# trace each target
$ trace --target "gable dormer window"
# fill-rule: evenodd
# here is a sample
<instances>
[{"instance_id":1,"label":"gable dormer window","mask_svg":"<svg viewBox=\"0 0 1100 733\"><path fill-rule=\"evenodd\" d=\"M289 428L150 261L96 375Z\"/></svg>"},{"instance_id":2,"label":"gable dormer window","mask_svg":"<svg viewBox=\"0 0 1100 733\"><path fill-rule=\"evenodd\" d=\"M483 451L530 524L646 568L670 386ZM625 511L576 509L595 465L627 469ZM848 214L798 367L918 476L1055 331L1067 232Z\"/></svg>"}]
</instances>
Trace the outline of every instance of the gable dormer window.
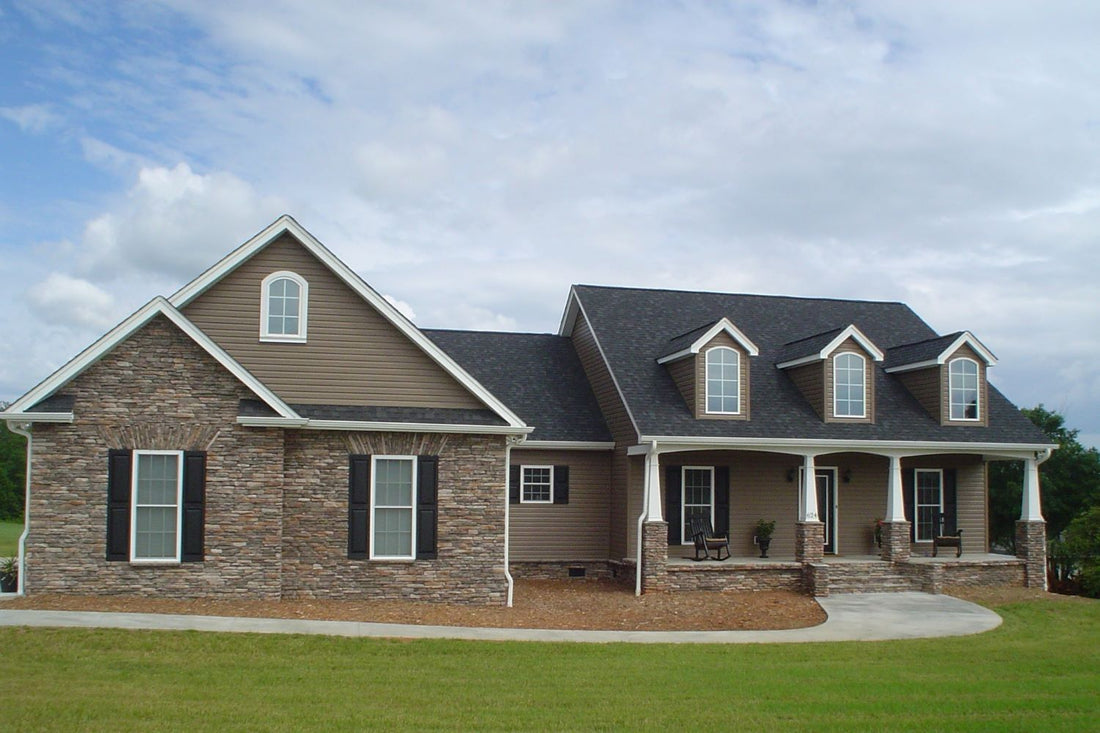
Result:
<instances>
[{"instance_id":1,"label":"gable dormer window","mask_svg":"<svg viewBox=\"0 0 1100 733\"><path fill-rule=\"evenodd\" d=\"M307 324L308 282L294 272L280 271L271 274L264 279L261 286L261 312L260 341L295 342L306 342Z\"/></svg>"},{"instance_id":2,"label":"gable dormer window","mask_svg":"<svg viewBox=\"0 0 1100 733\"><path fill-rule=\"evenodd\" d=\"M834 417L862 418L866 416L865 359L861 355L845 351L834 358Z\"/></svg>"},{"instance_id":3,"label":"gable dormer window","mask_svg":"<svg viewBox=\"0 0 1100 733\"><path fill-rule=\"evenodd\" d=\"M969 358L958 358L949 362L949 382L950 420L980 420L979 392L979 368L977 362Z\"/></svg>"},{"instance_id":4,"label":"gable dormer window","mask_svg":"<svg viewBox=\"0 0 1100 733\"><path fill-rule=\"evenodd\" d=\"M740 414L740 356L736 350L728 347L716 347L706 351L706 412L712 414Z\"/></svg>"}]
</instances>

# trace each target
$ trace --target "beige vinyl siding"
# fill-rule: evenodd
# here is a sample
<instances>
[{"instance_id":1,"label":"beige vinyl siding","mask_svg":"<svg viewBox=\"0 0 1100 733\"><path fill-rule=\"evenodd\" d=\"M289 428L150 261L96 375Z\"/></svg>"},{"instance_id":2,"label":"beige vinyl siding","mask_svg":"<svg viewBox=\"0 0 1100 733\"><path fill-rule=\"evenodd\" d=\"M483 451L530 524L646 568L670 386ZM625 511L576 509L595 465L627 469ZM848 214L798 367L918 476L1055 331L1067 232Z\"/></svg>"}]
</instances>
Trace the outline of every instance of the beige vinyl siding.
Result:
<instances>
[{"instance_id":1,"label":"beige vinyl siding","mask_svg":"<svg viewBox=\"0 0 1100 733\"><path fill-rule=\"evenodd\" d=\"M940 370L938 366L894 374L916 399L931 417L937 421L941 421L940 406Z\"/></svg>"},{"instance_id":2,"label":"beige vinyl siding","mask_svg":"<svg viewBox=\"0 0 1100 733\"><path fill-rule=\"evenodd\" d=\"M183 313L262 382L287 402L322 404L462 408L485 407L441 367L354 292L287 233L264 248L184 308ZM275 343L259 341L261 280L279 269L294 272L308 281L308 343Z\"/></svg>"},{"instance_id":3,"label":"beige vinyl siding","mask_svg":"<svg viewBox=\"0 0 1100 733\"><path fill-rule=\"evenodd\" d=\"M606 560L608 555L611 460L611 452L522 450L514 449L511 454L511 465L569 465L569 504L512 504L510 508L510 558L516 561L579 561Z\"/></svg>"},{"instance_id":4,"label":"beige vinyl siding","mask_svg":"<svg viewBox=\"0 0 1100 733\"><path fill-rule=\"evenodd\" d=\"M876 368L873 359L854 338L850 337L841 344L830 355L825 364L823 403L826 411L826 422L873 423L875 414L875 378ZM834 363L837 356L847 352L856 353L864 358L865 410L866 418L836 417L834 411L835 407L834 398L835 394L834 387Z\"/></svg>"},{"instance_id":5,"label":"beige vinyl siding","mask_svg":"<svg viewBox=\"0 0 1100 733\"><path fill-rule=\"evenodd\" d=\"M971 426L988 424L987 411L988 400L987 379L987 367L982 358L965 343L950 356L940 368L940 402L942 414L941 422L945 425ZM961 357L968 358L976 362L978 367L979 411L979 421L954 421L950 419L950 384L949 365L952 360Z\"/></svg>"},{"instance_id":6,"label":"beige vinyl siding","mask_svg":"<svg viewBox=\"0 0 1100 733\"><path fill-rule=\"evenodd\" d=\"M738 343L727 333L719 332L709 343L705 345L695 357L695 396L694 413L696 418L709 419L746 420L750 418L750 357ZM739 354L739 391L740 413L735 415L721 414L708 414L706 410L706 353L709 349L725 345Z\"/></svg>"},{"instance_id":7,"label":"beige vinyl siding","mask_svg":"<svg viewBox=\"0 0 1100 733\"><path fill-rule=\"evenodd\" d=\"M814 464L821 468L837 468L836 513L838 524L836 535L836 550L838 556L877 555L878 549L874 545L873 531L875 521L884 518L886 510L889 458L864 454L843 453L818 456ZM844 475L849 475L849 482L845 484Z\"/></svg>"},{"instance_id":8,"label":"beige vinyl siding","mask_svg":"<svg viewBox=\"0 0 1100 733\"><path fill-rule=\"evenodd\" d=\"M915 468L955 468L957 487L957 526L963 530L963 553L988 552L988 522L986 476L986 467L980 456L955 455L945 455L903 459L903 471L910 471ZM931 543L914 545L915 550L931 552ZM908 516L912 516L912 507L907 507Z\"/></svg>"},{"instance_id":9,"label":"beige vinyl siding","mask_svg":"<svg viewBox=\"0 0 1100 733\"><path fill-rule=\"evenodd\" d=\"M698 416L698 407L696 401L696 372L695 363L697 359L696 355L689 356L667 364L666 367L678 390L694 416Z\"/></svg>"},{"instance_id":10,"label":"beige vinyl siding","mask_svg":"<svg viewBox=\"0 0 1100 733\"><path fill-rule=\"evenodd\" d=\"M815 362L806 365L787 369L787 373L795 385L820 417L824 419L825 414L824 409L825 380L822 362Z\"/></svg>"}]
</instances>

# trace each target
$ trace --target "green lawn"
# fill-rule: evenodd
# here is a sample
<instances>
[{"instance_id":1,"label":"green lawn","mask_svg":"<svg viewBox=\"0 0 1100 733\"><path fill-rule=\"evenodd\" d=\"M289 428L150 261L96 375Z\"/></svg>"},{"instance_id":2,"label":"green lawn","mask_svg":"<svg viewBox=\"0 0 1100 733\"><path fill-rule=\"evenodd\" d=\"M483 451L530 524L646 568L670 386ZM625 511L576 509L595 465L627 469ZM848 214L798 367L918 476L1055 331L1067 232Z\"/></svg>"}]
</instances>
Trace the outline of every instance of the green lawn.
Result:
<instances>
[{"instance_id":1,"label":"green lawn","mask_svg":"<svg viewBox=\"0 0 1100 733\"><path fill-rule=\"evenodd\" d=\"M1006 623L995 631L972 637L897 642L730 646L654 646L413 641L169 632L0 629L0 681L5 692L2 723L8 730L336 730L429 728L521 730L557 729L768 730L1095 730L1100 710L1100 602L1055 597L998 607Z\"/></svg>"},{"instance_id":2,"label":"green lawn","mask_svg":"<svg viewBox=\"0 0 1100 733\"><path fill-rule=\"evenodd\" d=\"M9 557L18 554L18 539L23 530L23 523L17 520L0 520L0 557Z\"/></svg>"}]
</instances>

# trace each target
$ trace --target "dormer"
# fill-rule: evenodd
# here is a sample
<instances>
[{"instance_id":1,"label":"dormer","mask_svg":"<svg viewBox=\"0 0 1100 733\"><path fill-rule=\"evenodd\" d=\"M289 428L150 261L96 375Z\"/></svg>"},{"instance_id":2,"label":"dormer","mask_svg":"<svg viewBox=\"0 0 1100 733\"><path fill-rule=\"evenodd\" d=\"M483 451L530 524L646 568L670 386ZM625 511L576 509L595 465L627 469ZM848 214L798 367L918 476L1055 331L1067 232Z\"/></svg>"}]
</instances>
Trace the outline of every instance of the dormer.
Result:
<instances>
[{"instance_id":1,"label":"dormer","mask_svg":"<svg viewBox=\"0 0 1100 733\"><path fill-rule=\"evenodd\" d=\"M853 324L785 344L781 350L775 366L785 371L817 413L826 422L873 423L875 414L874 363L884 361L884 353Z\"/></svg>"},{"instance_id":2,"label":"dormer","mask_svg":"<svg viewBox=\"0 0 1100 733\"><path fill-rule=\"evenodd\" d=\"M969 332L964 331L890 349L885 372L895 375L933 418L943 425L965 426L988 425L988 395L987 368L996 364L996 356Z\"/></svg>"},{"instance_id":3,"label":"dormer","mask_svg":"<svg viewBox=\"0 0 1100 733\"><path fill-rule=\"evenodd\" d=\"M671 339L665 354L656 359L658 364L665 365L696 419L709 419L747 420L750 416L750 376L749 359L759 354L759 348L726 317Z\"/></svg>"}]
</instances>

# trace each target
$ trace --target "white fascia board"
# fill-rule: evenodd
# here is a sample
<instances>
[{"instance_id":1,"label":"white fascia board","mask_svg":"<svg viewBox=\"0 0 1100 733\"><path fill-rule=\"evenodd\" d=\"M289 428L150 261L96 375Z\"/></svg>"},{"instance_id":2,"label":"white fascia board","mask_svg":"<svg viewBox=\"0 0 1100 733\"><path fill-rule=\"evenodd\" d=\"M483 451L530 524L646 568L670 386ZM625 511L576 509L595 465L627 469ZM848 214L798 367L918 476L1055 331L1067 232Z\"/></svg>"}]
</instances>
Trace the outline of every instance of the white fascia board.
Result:
<instances>
[{"instance_id":1,"label":"white fascia board","mask_svg":"<svg viewBox=\"0 0 1100 733\"><path fill-rule=\"evenodd\" d=\"M47 423L70 423L74 422L74 413L70 412L10 412L6 410L0 413L0 420L13 423L32 423L36 422Z\"/></svg>"},{"instance_id":2,"label":"white fascia board","mask_svg":"<svg viewBox=\"0 0 1100 733\"><path fill-rule=\"evenodd\" d=\"M579 308L577 295L575 286L571 286L567 300L566 306L559 326L558 335L568 337L572 334Z\"/></svg>"},{"instance_id":3,"label":"white fascia board","mask_svg":"<svg viewBox=\"0 0 1100 733\"><path fill-rule=\"evenodd\" d=\"M21 413L54 393L64 385L79 375L159 314L166 317L281 416L286 417L296 417L294 411L252 375L185 317L164 298L157 296L87 348L10 406L8 412Z\"/></svg>"},{"instance_id":4,"label":"white fascia board","mask_svg":"<svg viewBox=\"0 0 1100 733\"><path fill-rule=\"evenodd\" d=\"M797 359L776 364L776 367L780 370L821 361L824 358L816 354L811 354L811 355Z\"/></svg>"},{"instance_id":5,"label":"white fascia board","mask_svg":"<svg viewBox=\"0 0 1100 733\"><path fill-rule=\"evenodd\" d=\"M855 452L903 455L923 455L931 453L958 453L992 455L1000 457L1025 458L1031 454L1056 448L1055 444L952 442L887 440L845 440L778 438L731 438L700 436L641 436L637 445L628 448L628 455L643 455L650 450L650 443L656 443L660 452L703 449L754 450L798 455L808 453L819 455L829 453L850 451Z\"/></svg>"},{"instance_id":6,"label":"white fascia board","mask_svg":"<svg viewBox=\"0 0 1100 733\"><path fill-rule=\"evenodd\" d=\"M852 338L873 357L874 361L878 362L882 362L885 356L883 352L864 334L853 324L847 327L823 348L819 355L822 359L826 358L848 338Z\"/></svg>"},{"instance_id":7,"label":"white fascia board","mask_svg":"<svg viewBox=\"0 0 1100 733\"><path fill-rule=\"evenodd\" d=\"M566 450L589 451L607 451L614 450L615 442L585 441L551 441L529 440L513 447L514 450Z\"/></svg>"},{"instance_id":8,"label":"white fascia board","mask_svg":"<svg viewBox=\"0 0 1100 733\"><path fill-rule=\"evenodd\" d=\"M258 251L285 232L292 235L338 277L465 388L513 427L526 427L523 421L421 332L415 325L290 216L284 214L269 226L176 293L169 300L177 308L184 307L195 298Z\"/></svg>"},{"instance_id":9,"label":"white fascia board","mask_svg":"<svg viewBox=\"0 0 1100 733\"><path fill-rule=\"evenodd\" d=\"M273 417L260 417L238 416L237 423L247 427L307 429L332 431L417 432L491 435L527 435L535 429L530 427L416 423L408 423L369 421L342 421L338 420L288 419Z\"/></svg>"},{"instance_id":10,"label":"white fascia board","mask_svg":"<svg viewBox=\"0 0 1100 733\"><path fill-rule=\"evenodd\" d=\"M964 331L954 342L937 357L937 363L943 365L963 344L967 345L979 355L985 362L987 366L993 366L997 364L997 359L993 353L988 349L975 337L968 331Z\"/></svg>"},{"instance_id":11,"label":"white fascia board","mask_svg":"<svg viewBox=\"0 0 1100 733\"><path fill-rule=\"evenodd\" d=\"M723 317L706 331L689 346L682 350L658 359L657 364L665 364L700 352L703 346L710 342L718 333L725 332L747 352L749 356L755 357L759 355L759 348L739 329L728 319L728 318Z\"/></svg>"},{"instance_id":12,"label":"white fascia board","mask_svg":"<svg viewBox=\"0 0 1100 733\"><path fill-rule=\"evenodd\" d=\"M929 360L925 361L901 365L885 369L885 372L890 374L917 370L925 368L937 366L942 363L937 360Z\"/></svg>"}]
</instances>

